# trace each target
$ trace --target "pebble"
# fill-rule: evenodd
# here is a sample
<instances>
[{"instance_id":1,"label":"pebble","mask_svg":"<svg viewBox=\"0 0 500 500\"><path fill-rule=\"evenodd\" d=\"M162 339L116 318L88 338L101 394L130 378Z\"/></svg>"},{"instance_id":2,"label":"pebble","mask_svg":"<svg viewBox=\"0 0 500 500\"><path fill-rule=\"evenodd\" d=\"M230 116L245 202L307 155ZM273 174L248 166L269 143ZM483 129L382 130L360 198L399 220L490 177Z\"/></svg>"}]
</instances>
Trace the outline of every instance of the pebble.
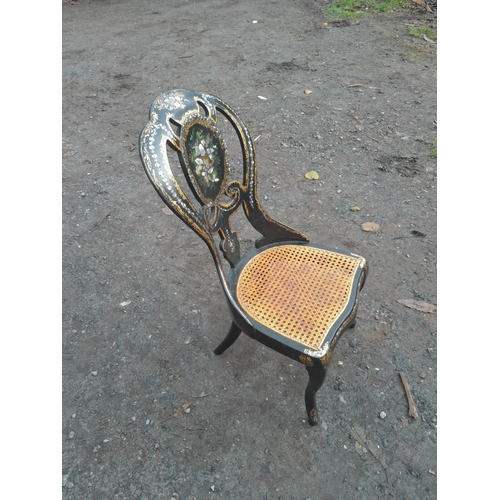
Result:
<instances>
[{"instance_id":1,"label":"pebble","mask_svg":"<svg viewBox=\"0 0 500 500\"><path fill-rule=\"evenodd\" d=\"M419 377L423 379L424 379L428 376L427 375L425 372L421 372L420 374L419 372Z\"/></svg>"},{"instance_id":2,"label":"pebble","mask_svg":"<svg viewBox=\"0 0 500 500\"><path fill-rule=\"evenodd\" d=\"M91 374L93 376L97 376L97 371L92 371Z\"/></svg>"},{"instance_id":3,"label":"pebble","mask_svg":"<svg viewBox=\"0 0 500 500\"><path fill-rule=\"evenodd\" d=\"M189 414L191 410L189 407L185 409L184 413Z\"/></svg>"},{"instance_id":4,"label":"pebble","mask_svg":"<svg viewBox=\"0 0 500 500\"><path fill-rule=\"evenodd\" d=\"M354 348L355 346L356 348L357 342L355 338L354 338L350 340L349 345Z\"/></svg>"},{"instance_id":5,"label":"pebble","mask_svg":"<svg viewBox=\"0 0 500 500\"><path fill-rule=\"evenodd\" d=\"M380 413L380 418L382 419L386 418L387 414L383 411Z\"/></svg>"},{"instance_id":6,"label":"pebble","mask_svg":"<svg viewBox=\"0 0 500 500\"><path fill-rule=\"evenodd\" d=\"M75 435L75 432L74 431L70 431L68 435L69 439L73 439Z\"/></svg>"}]
</instances>

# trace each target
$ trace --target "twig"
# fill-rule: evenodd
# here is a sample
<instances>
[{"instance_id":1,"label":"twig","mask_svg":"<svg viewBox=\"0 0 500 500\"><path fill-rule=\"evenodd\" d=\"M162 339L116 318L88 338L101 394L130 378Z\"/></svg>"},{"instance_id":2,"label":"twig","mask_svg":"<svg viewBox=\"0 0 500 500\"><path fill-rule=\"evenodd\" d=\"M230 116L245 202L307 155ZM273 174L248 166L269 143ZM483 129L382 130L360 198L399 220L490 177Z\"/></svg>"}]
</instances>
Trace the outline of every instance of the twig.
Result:
<instances>
[{"instance_id":1,"label":"twig","mask_svg":"<svg viewBox=\"0 0 500 500\"><path fill-rule=\"evenodd\" d=\"M104 221L108 220L108 219L111 215L111 213L109 213L100 221L96 222L94 226L90 229L92 231L102 224Z\"/></svg>"},{"instance_id":2,"label":"twig","mask_svg":"<svg viewBox=\"0 0 500 500\"><path fill-rule=\"evenodd\" d=\"M366 434L363 428L356 423L354 423L352 429L350 433L353 438L360 444L365 447L380 464L383 468L386 478L387 482L389 482L387 471L387 464L385 458L380 450L375 443L370 440Z\"/></svg>"},{"instance_id":3,"label":"twig","mask_svg":"<svg viewBox=\"0 0 500 500\"><path fill-rule=\"evenodd\" d=\"M409 385L403 372L400 372L400 376L405 390L408 401L409 406L409 410L408 414L413 418L418 418L417 408L416 407L413 401L413 400Z\"/></svg>"},{"instance_id":4,"label":"twig","mask_svg":"<svg viewBox=\"0 0 500 500\"><path fill-rule=\"evenodd\" d=\"M200 398L208 396L212 395L211 394L207 394L203 393L198 396L190 396L193 398Z\"/></svg>"},{"instance_id":5,"label":"twig","mask_svg":"<svg viewBox=\"0 0 500 500\"><path fill-rule=\"evenodd\" d=\"M187 402L183 404L182 404L173 414L164 420L160 421L160 425L175 417L180 417L184 412L185 414L185 410L191 406L191 402Z\"/></svg>"}]
</instances>

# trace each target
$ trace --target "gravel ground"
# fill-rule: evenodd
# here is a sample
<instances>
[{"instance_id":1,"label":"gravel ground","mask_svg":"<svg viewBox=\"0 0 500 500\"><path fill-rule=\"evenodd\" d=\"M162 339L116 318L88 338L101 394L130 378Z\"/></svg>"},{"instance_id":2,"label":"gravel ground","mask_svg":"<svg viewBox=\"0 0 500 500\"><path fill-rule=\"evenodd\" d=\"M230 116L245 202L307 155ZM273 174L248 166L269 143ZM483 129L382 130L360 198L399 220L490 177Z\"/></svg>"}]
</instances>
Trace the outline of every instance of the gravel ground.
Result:
<instances>
[{"instance_id":1,"label":"gravel ground","mask_svg":"<svg viewBox=\"0 0 500 500\"><path fill-rule=\"evenodd\" d=\"M366 498L435 499L437 478L436 159L432 154L437 132L435 43L409 36L411 25L435 26L435 16L418 9L364 18L358 23L326 24L322 1L174 1L133 0L63 3L63 170L63 330L62 491L64 499L138 499L271 498L294 499ZM212 351L227 332L231 320L210 258L203 243L163 206L144 173L137 151L137 139L155 95L174 87L214 93L237 109L257 139L261 200L271 216L307 234L315 242L360 253L370 262L370 274L361 298L357 327L344 335L335 349L327 380L318 395L321 424L312 429L307 422L302 396L307 379L304 368L244 337L219 358ZM412 418L400 373L404 374L419 415ZM242 244L249 244L253 234L240 230ZM319 173L316 181L304 177L310 169ZM372 222L377 231L363 231L365 222Z\"/></svg>"}]
</instances>

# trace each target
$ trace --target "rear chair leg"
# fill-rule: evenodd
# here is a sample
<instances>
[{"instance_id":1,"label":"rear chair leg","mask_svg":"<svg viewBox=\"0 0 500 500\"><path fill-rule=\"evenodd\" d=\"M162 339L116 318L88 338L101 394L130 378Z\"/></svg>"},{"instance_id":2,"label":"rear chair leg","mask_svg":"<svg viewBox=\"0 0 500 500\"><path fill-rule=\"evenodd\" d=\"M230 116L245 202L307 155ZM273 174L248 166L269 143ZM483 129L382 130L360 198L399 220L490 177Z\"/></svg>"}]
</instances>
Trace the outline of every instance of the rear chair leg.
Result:
<instances>
[{"instance_id":1,"label":"rear chair leg","mask_svg":"<svg viewBox=\"0 0 500 500\"><path fill-rule=\"evenodd\" d=\"M316 405L316 399L315 395L322 385L325 379L326 373L326 369L323 365L320 360L314 360L314 366L306 366L309 376L309 381L305 393L306 410L308 415L309 423L312 427L318 424L318 415Z\"/></svg>"},{"instance_id":2,"label":"rear chair leg","mask_svg":"<svg viewBox=\"0 0 500 500\"><path fill-rule=\"evenodd\" d=\"M237 339L241 333L241 329L233 322L229 331L224 340L220 344L213 352L217 355L221 354L233 344Z\"/></svg>"}]
</instances>

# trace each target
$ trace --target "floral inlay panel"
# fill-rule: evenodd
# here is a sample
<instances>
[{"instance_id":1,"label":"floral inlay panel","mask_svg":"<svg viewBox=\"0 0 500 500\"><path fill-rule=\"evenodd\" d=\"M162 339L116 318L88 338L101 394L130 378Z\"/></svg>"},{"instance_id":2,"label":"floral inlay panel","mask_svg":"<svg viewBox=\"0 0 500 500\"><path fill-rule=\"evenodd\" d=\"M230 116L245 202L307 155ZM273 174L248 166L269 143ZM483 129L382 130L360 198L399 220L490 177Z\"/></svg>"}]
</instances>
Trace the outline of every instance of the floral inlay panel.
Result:
<instances>
[{"instance_id":1,"label":"floral inlay panel","mask_svg":"<svg viewBox=\"0 0 500 500\"><path fill-rule=\"evenodd\" d=\"M186 149L189 163L189 167L204 198L211 200L215 200L219 195L225 175L224 152L220 138L216 136L211 129L199 123L194 123L189 129L186 140Z\"/></svg>"}]
</instances>

